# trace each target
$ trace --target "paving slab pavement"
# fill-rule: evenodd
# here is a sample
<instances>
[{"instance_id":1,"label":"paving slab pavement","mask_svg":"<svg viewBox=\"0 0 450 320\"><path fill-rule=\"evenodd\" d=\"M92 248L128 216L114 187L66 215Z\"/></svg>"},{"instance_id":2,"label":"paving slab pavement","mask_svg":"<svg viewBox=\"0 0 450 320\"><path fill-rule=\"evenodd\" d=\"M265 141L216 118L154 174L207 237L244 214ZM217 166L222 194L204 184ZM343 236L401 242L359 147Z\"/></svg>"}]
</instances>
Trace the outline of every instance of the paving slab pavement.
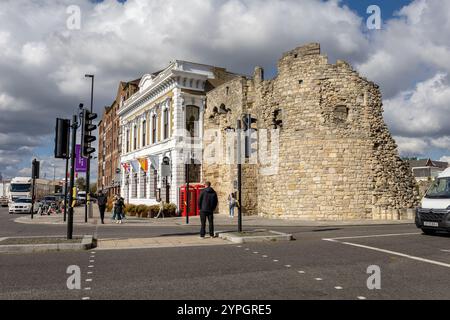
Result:
<instances>
[{"instance_id":1,"label":"paving slab pavement","mask_svg":"<svg viewBox=\"0 0 450 320\"><path fill-rule=\"evenodd\" d=\"M219 238L206 238L202 239L198 236L166 236L164 237L141 238L119 239L101 239L97 241L97 246L96 250L132 249L155 248L177 247L198 246L230 245L230 242Z\"/></svg>"},{"instance_id":2,"label":"paving slab pavement","mask_svg":"<svg viewBox=\"0 0 450 320\"><path fill-rule=\"evenodd\" d=\"M246 226L255 227L321 227L344 226L389 225L411 224L415 222L412 219L398 220L356 220L334 221L322 221L288 220L268 218L257 216L243 216L242 220ZM152 218L126 217L123 223L129 226L160 227L167 227L182 226L186 225L186 217ZM29 215L17 218L14 222L29 224L47 224L56 225L67 224L63 220L63 214L45 216L35 215L33 220ZM89 218L87 224L85 223L84 214L84 207L76 207L74 211L74 225L96 225L101 227L98 207L94 204L93 209L93 218ZM237 216L231 218L226 215L215 215L214 220L214 225L227 226L237 226ZM120 228L121 224L117 224L111 220L111 213L105 213L104 226L116 226ZM189 225L196 226L200 226L200 220L199 216L194 216L189 218Z\"/></svg>"}]
</instances>

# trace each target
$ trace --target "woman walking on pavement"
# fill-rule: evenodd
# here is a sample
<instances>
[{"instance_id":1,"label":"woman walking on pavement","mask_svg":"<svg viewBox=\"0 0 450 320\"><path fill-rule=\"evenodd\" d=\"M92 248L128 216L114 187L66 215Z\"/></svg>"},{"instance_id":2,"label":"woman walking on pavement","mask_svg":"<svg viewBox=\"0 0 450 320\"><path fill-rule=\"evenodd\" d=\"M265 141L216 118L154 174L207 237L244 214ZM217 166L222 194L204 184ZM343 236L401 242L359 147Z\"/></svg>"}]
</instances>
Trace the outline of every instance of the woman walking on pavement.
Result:
<instances>
[{"instance_id":1,"label":"woman walking on pavement","mask_svg":"<svg viewBox=\"0 0 450 320\"><path fill-rule=\"evenodd\" d=\"M236 206L236 202L235 193L233 192L234 193L230 193L228 197L229 212L230 218L234 218L234 211Z\"/></svg>"},{"instance_id":2,"label":"woman walking on pavement","mask_svg":"<svg viewBox=\"0 0 450 320\"><path fill-rule=\"evenodd\" d=\"M114 215L117 216L117 220L118 219L116 223L121 224L122 222L123 208L124 210L125 205L123 199L118 196L117 195L114 205Z\"/></svg>"}]
</instances>

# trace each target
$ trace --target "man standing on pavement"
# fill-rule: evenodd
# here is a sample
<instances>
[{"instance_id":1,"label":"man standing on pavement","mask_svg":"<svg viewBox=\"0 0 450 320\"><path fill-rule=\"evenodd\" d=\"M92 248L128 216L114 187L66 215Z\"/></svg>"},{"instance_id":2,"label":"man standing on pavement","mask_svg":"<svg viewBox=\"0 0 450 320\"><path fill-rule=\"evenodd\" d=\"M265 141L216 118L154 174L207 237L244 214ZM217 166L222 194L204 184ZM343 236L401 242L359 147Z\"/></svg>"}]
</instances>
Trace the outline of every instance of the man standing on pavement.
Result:
<instances>
[{"instance_id":1,"label":"man standing on pavement","mask_svg":"<svg viewBox=\"0 0 450 320\"><path fill-rule=\"evenodd\" d=\"M101 223L104 224L104 218L107 202L107 196L102 193L104 192L100 191L97 198L97 201L100 213Z\"/></svg>"},{"instance_id":2,"label":"man standing on pavement","mask_svg":"<svg viewBox=\"0 0 450 320\"><path fill-rule=\"evenodd\" d=\"M209 227L209 233L211 237L214 237L214 222L213 224L214 212L218 203L218 198L216 193L212 187L211 188L211 184L208 180L205 184L206 188L202 190L199 199L199 203L198 203L200 210L201 225L200 238L204 239L206 231L206 219L208 219Z\"/></svg>"}]
</instances>

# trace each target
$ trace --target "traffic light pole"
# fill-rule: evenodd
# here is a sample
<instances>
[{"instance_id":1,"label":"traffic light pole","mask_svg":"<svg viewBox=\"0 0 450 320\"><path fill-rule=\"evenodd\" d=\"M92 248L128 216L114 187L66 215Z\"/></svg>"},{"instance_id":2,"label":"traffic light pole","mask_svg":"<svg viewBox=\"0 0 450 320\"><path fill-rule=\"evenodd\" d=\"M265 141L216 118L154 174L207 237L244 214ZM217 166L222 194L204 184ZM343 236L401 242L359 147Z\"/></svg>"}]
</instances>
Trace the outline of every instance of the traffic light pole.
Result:
<instances>
[{"instance_id":1,"label":"traffic light pole","mask_svg":"<svg viewBox=\"0 0 450 320\"><path fill-rule=\"evenodd\" d=\"M32 197L31 214L31 219L34 219L34 211L35 195L35 186L36 180L34 176L33 175L32 184Z\"/></svg>"},{"instance_id":2,"label":"traffic light pole","mask_svg":"<svg viewBox=\"0 0 450 320\"><path fill-rule=\"evenodd\" d=\"M88 221L88 206L90 206L90 158L91 160L90 154L87 159L86 186L85 190L86 190L85 214L85 223L89 222ZM86 76L91 78L91 100L90 111L92 114L93 110L93 102L94 82L94 75L86 75ZM89 145L90 147L90 142Z\"/></svg>"},{"instance_id":3,"label":"traffic light pole","mask_svg":"<svg viewBox=\"0 0 450 320\"><path fill-rule=\"evenodd\" d=\"M68 214L67 235L67 239L72 239L73 233L73 209L74 211L73 204L73 196L75 168L75 160L76 154L75 156L76 140L76 133L78 124L76 115L73 116L72 124L71 129L72 127L71 148L71 155L70 157L71 161L70 178L70 185L69 208Z\"/></svg>"},{"instance_id":4,"label":"traffic light pole","mask_svg":"<svg viewBox=\"0 0 450 320\"><path fill-rule=\"evenodd\" d=\"M189 184L189 168L190 166L188 162L185 166L186 180L186 190L185 188L186 196L186 224L189 224L189 215L190 207L189 203L190 199Z\"/></svg>"},{"instance_id":5,"label":"traffic light pole","mask_svg":"<svg viewBox=\"0 0 450 320\"><path fill-rule=\"evenodd\" d=\"M31 219L35 218L34 217L34 204L36 199L35 190L36 179L39 178L40 162L35 159L32 162L32 188L31 214Z\"/></svg>"},{"instance_id":6,"label":"traffic light pole","mask_svg":"<svg viewBox=\"0 0 450 320\"><path fill-rule=\"evenodd\" d=\"M236 132L237 134L237 159L238 191L238 232L242 232L242 194L241 190L242 182L242 170L241 157L242 159L241 152L241 121L237 120Z\"/></svg>"},{"instance_id":7,"label":"traffic light pole","mask_svg":"<svg viewBox=\"0 0 450 320\"><path fill-rule=\"evenodd\" d=\"M67 212L67 201L68 185L67 187L68 181L68 170L69 158L66 158L65 176L65 187L64 196L65 194L64 201L64 222L66 222Z\"/></svg>"}]
</instances>

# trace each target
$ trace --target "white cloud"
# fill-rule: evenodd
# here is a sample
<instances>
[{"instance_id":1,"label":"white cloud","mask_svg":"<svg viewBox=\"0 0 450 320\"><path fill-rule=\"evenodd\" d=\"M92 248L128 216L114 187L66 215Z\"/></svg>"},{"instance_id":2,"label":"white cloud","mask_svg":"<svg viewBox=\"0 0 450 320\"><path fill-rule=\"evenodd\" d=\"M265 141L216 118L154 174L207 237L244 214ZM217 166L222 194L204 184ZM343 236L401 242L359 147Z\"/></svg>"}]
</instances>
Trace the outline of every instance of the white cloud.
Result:
<instances>
[{"instance_id":1,"label":"white cloud","mask_svg":"<svg viewBox=\"0 0 450 320\"><path fill-rule=\"evenodd\" d=\"M22 58L24 63L28 65L37 66L43 66L47 62L49 57L47 48L45 44L41 42L30 42L25 44L22 48Z\"/></svg>"},{"instance_id":2,"label":"white cloud","mask_svg":"<svg viewBox=\"0 0 450 320\"><path fill-rule=\"evenodd\" d=\"M450 73L450 42L447 36L450 32L450 1L416 0L398 12L398 19L388 20L383 29L373 33L373 52L367 60L357 65L359 70L380 85L386 98L390 98L399 92L407 90L419 80L423 80L439 72Z\"/></svg>"},{"instance_id":3,"label":"white cloud","mask_svg":"<svg viewBox=\"0 0 450 320\"><path fill-rule=\"evenodd\" d=\"M409 156L424 155L429 145L424 139L403 137L396 136L394 138L398 146L399 153L403 156Z\"/></svg>"},{"instance_id":4,"label":"white cloud","mask_svg":"<svg viewBox=\"0 0 450 320\"><path fill-rule=\"evenodd\" d=\"M431 78L417 84L415 89L401 92L394 97L390 99L385 100L385 114L386 120L393 132L398 135L408 136L412 137L416 136L431 136L440 138L444 135L450 135L450 85L448 75L439 73Z\"/></svg>"},{"instance_id":5,"label":"white cloud","mask_svg":"<svg viewBox=\"0 0 450 320\"><path fill-rule=\"evenodd\" d=\"M450 156L444 156L440 158L439 161L447 162L450 163Z\"/></svg>"},{"instance_id":6,"label":"white cloud","mask_svg":"<svg viewBox=\"0 0 450 320\"><path fill-rule=\"evenodd\" d=\"M432 145L438 148L445 149L448 151L450 151L450 136L446 136L435 139L433 139L431 143L432 143Z\"/></svg>"}]
</instances>

